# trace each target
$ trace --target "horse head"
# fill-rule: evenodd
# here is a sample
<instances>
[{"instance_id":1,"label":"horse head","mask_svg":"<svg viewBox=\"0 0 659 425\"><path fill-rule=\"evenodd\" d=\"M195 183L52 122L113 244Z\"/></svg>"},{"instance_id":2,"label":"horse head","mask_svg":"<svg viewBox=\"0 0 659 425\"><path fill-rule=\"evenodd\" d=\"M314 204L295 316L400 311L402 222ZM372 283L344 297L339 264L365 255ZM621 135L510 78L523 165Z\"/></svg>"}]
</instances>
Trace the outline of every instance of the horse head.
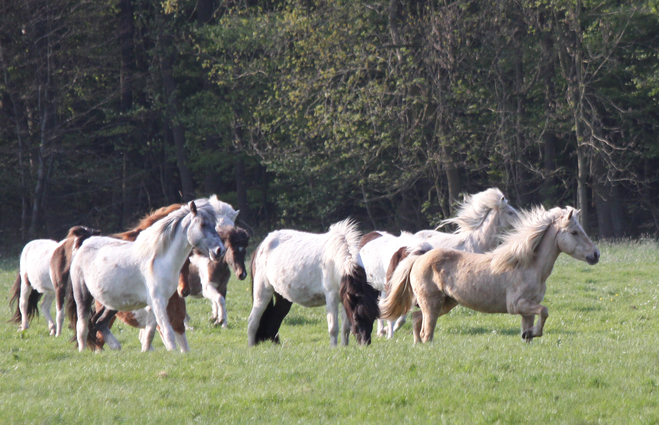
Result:
<instances>
[{"instance_id":1,"label":"horse head","mask_svg":"<svg viewBox=\"0 0 659 425\"><path fill-rule=\"evenodd\" d=\"M202 202L206 200L197 201L200 205L198 209L195 201L191 201L188 205L191 220L187 232L187 239L190 244L204 255L209 257L212 261L217 261L225 255L226 249L215 228L216 220L215 212L209 202Z\"/></svg>"},{"instance_id":2,"label":"horse head","mask_svg":"<svg viewBox=\"0 0 659 425\"><path fill-rule=\"evenodd\" d=\"M508 201L503 194L502 194L499 200L493 209L494 213L495 211L498 228L502 230L506 230L512 228L515 222L515 221L519 219L519 214L517 210L510 205Z\"/></svg>"},{"instance_id":3,"label":"horse head","mask_svg":"<svg viewBox=\"0 0 659 425\"><path fill-rule=\"evenodd\" d=\"M579 210L573 208L568 206L561 217L556 220L556 224L558 228L557 239L558 246L560 250L575 258L586 262L592 265L598 263L600 256L600 251L590 239L584 231L578 220Z\"/></svg>"},{"instance_id":4,"label":"horse head","mask_svg":"<svg viewBox=\"0 0 659 425\"><path fill-rule=\"evenodd\" d=\"M220 226L218 232L227 249L225 257L225 260L233 270L239 280L244 280L247 274L245 263L245 259L250 236L246 230L239 227L231 226Z\"/></svg>"},{"instance_id":5,"label":"horse head","mask_svg":"<svg viewBox=\"0 0 659 425\"><path fill-rule=\"evenodd\" d=\"M351 324L351 331L355 336L359 345L369 345L371 342L371 336L374 323L379 315L379 309L377 301L380 292L367 283L366 273L363 267L357 265L351 274L345 275L341 278L340 293L346 313L350 320Z\"/></svg>"}]
</instances>

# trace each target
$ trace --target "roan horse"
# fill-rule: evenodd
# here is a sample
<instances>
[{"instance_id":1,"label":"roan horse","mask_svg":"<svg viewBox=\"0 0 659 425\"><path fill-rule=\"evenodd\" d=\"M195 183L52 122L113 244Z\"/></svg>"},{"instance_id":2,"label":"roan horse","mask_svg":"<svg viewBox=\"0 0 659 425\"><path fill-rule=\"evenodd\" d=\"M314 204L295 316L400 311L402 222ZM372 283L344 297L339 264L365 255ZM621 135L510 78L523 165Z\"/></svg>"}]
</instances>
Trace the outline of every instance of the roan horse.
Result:
<instances>
[{"instance_id":1,"label":"roan horse","mask_svg":"<svg viewBox=\"0 0 659 425\"><path fill-rule=\"evenodd\" d=\"M69 231L67 236L59 243L53 240L41 239L31 241L24 248L20 258L19 273L12 290L11 305L18 300L18 305L11 321L20 323L19 332L28 329L31 318L38 313L38 304L41 294L45 295L41 305L51 335L60 336L64 318L64 302L65 288L56 284L63 279L68 279L68 270L73 256L84 240L93 235L100 235L99 231L82 226L74 226ZM56 299L56 323L54 322L50 313L50 309L53 299Z\"/></svg>"},{"instance_id":2,"label":"roan horse","mask_svg":"<svg viewBox=\"0 0 659 425\"><path fill-rule=\"evenodd\" d=\"M501 191L496 188L491 188L470 196L466 196L464 200L457 208L456 217L442 221L439 227L451 224L459 226L454 233L446 233L433 230L424 230L412 235L403 233L398 237L381 232L372 232L362 238L360 256L367 274L368 282L386 296L386 285L391 275L402 259L411 254L420 254L432 248L442 247L477 253L484 253L498 246L503 231L509 229L518 217L517 211L510 205ZM387 330L388 339L393 336L394 331L402 326L406 316L402 315L394 323L390 321ZM384 334L383 319L378 322L378 335Z\"/></svg>"},{"instance_id":3,"label":"roan horse","mask_svg":"<svg viewBox=\"0 0 659 425\"><path fill-rule=\"evenodd\" d=\"M124 241L109 237L96 237L88 239L80 248L71 265L71 287L74 295L69 299L68 312L72 321L76 321L76 331L79 351L83 351L88 342L92 349L97 349L96 330L100 331L105 341L114 349L122 347L108 328L108 322L117 311L129 311L149 306L154 314L168 351L176 348L175 336L166 311L167 302L176 289L180 270L193 246L214 258L219 258L226 251L215 229L216 217L213 207L208 200L202 199L190 203L171 213L140 232L134 242ZM90 315L92 299L96 299L106 308L101 314Z\"/></svg>"},{"instance_id":4,"label":"roan horse","mask_svg":"<svg viewBox=\"0 0 659 425\"><path fill-rule=\"evenodd\" d=\"M347 345L351 329L360 344L370 344L373 323L379 314L377 303L377 291L367 284L364 270L357 262L359 234L355 224L348 219L331 226L328 233L315 234L291 230L279 230L270 233L253 253L251 270L253 294L253 307L248 320L248 344L252 346L264 340L278 341L279 326L294 302L306 307L326 306L328 326L331 346L337 346L339 328L338 317L340 303L343 326L342 345ZM273 294L277 300L273 304Z\"/></svg>"},{"instance_id":5,"label":"roan horse","mask_svg":"<svg viewBox=\"0 0 659 425\"><path fill-rule=\"evenodd\" d=\"M217 216L217 222L216 229L226 249L226 255L217 261L208 261L218 268L226 267L227 262L232 265L239 279L244 279L246 275L244 261L249 236L245 230L234 227L234 221L239 212L234 210L231 205L220 201L213 195L209 200L214 209ZM188 258L180 272L178 289L173 293L168 302L167 311L170 322L175 333L175 338L182 352L190 351L187 341L185 321L187 316L186 311L186 303L183 295L194 294L197 288L193 283L199 280L194 270L190 272L190 262ZM133 327L141 329L139 337L142 344L142 351L152 350L152 340L156 329L155 319L148 309L141 309L133 311L119 311L116 315L121 321ZM139 233L170 213L180 208L181 204L174 204L154 211L142 219L137 226L130 230L112 236L120 239L134 241ZM96 301L96 309L99 315L104 307ZM102 347L105 343L99 335L99 346ZM209 258L196 251L201 258ZM190 259L196 254L191 253ZM107 325L111 327L112 321Z\"/></svg>"},{"instance_id":6,"label":"roan horse","mask_svg":"<svg viewBox=\"0 0 659 425\"><path fill-rule=\"evenodd\" d=\"M548 314L547 308L541 305L546 289L546 281L551 273L558 255L562 252L593 265L599 261L600 252L584 232L577 219L579 211L570 207L566 209L556 208L546 211L542 208L536 208L523 214L511 233L505 236L503 244L490 253L476 254L441 248L434 249L420 256L410 256L401 263L391 279L391 289L389 297L380 304L382 316L386 318L397 317L410 310L415 295L421 311L414 314L414 343L431 341L438 317L447 313L458 304L480 312L518 314L522 316L522 338L527 341L543 336L543 327ZM540 316L534 328L535 315Z\"/></svg>"}]
</instances>

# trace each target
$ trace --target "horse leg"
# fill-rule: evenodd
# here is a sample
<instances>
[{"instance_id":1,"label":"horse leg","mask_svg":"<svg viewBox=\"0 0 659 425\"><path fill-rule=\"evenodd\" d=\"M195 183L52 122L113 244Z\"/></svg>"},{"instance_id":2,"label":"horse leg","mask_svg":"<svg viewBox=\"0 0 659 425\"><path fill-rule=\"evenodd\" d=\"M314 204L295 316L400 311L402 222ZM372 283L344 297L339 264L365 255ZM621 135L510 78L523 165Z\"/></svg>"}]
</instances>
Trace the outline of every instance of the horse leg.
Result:
<instances>
[{"instance_id":1,"label":"horse leg","mask_svg":"<svg viewBox=\"0 0 659 425\"><path fill-rule=\"evenodd\" d=\"M521 327L521 332L522 338L527 342L529 342L533 339L529 338L525 338L524 335L532 335L533 331L532 330L534 323L535 316L534 315L530 315L528 316L522 316Z\"/></svg>"},{"instance_id":2,"label":"horse leg","mask_svg":"<svg viewBox=\"0 0 659 425\"><path fill-rule=\"evenodd\" d=\"M339 322L338 324L339 313L338 309L339 303L339 298L338 294L329 291L326 295L326 311L327 315L328 329L330 336L330 346L334 347L338 344ZM343 345L347 345L347 340L343 342Z\"/></svg>"},{"instance_id":3,"label":"horse leg","mask_svg":"<svg viewBox=\"0 0 659 425\"><path fill-rule=\"evenodd\" d=\"M378 326L377 331L377 335L379 336L383 336L387 335L388 331L386 323L388 322L383 319L377 319ZM380 294L380 298L383 300L385 299L387 295L383 290Z\"/></svg>"},{"instance_id":4,"label":"horse leg","mask_svg":"<svg viewBox=\"0 0 659 425\"><path fill-rule=\"evenodd\" d=\"M213 286L210 283L203 286L202 292L203 296L211 301L212 309L213 313L211 319L215 319L214 325L222 325L222 327L226 327L226 314L224 308L225 302L224 298L220 292Z\"/></svg>"},{"instance_id":5,"label":"horse leg","mask_svg":"<svg viewBox=\"0 0 659 425\"><path fill-rule=\"evenodd\" d=\"M58 285L56 289L56 328L55 337L60 337L65 317L65 302L66 288L63 287L63 285Z\"/></svg>"},{"instance_id":6,"label":"horse leg","mask_svg":"<svg viewBox=\"0 0 659 425\"><path fill-rule=\"evenodd\" d=\"M175 336L176 340L180 347L180 352L185 353L189 352L189 346L185 332L181 333L175 333Z\"/></svg>"},{"instance_id":7,"label":"horse leg","mask_svg":"<svg viewBox=\"0 0 659 425\"><path fill-rule=\"evenodd\" d=\"M349 337L352 325L347 313L343 305L340 305L341 323L341 329L342 345L347 346L349 341ZM362 343L359 340L358 343Z\"/></svg>"},{"instance_id":8,"label":"horse leg","mask_svg":"<svg viewBox=\"0 0 659 425\"><path fill-rule=\"evenodd\" d=\"M257 332L261 324L262 316L272 299L275 290L269 285L259 282L255 276L253 284L253 306L248 319L248 325L247 329L248 333L248 346L254 346L257 342Z\"/></svg>"},{"instance_id":9,"label":"horse leg","mask_svg":"<svg viewBox=\"0 0 659 425\"><path fill-rule=\"evenodd\" d=\"M414 344L420 343L421 341L421 329L423 316L421 311L416 311L412 313L413 325Z\"/></svg>"},{"instance_id":10,"label":"horse leg","mask_svg":"<svg viewBox=\"0 0 659 425\"><path fill-rule=\"evenodd\" d=\"M55 298L55 294L51 293L45 293L43 299L41 303L41 310L47 322L50 335L56 335L56 326L51 315L50 311L52 302Z\"/></svg>"},{"instance_id":11,"label":"horse leg","mask_svg":"<svg viewBox=\"0 0 659 425\"><path fill-rule=\"evenodd\" d=\"M21 315L21 324L18 330L19 332L27 330L29 327L29 316L28 312L30 295L33 289L30 284L26 273L25 275L21 276L21 284L19 300L19 308Z\"/></svg>"},{"instance_id":12,"label":"horse leg","mask_svg":"<svg viewBox=\"0 0 659 425\"><path fill-rule=\"evenodd\" d=\"M407 316L408 315L404 314L397 319L394 325L393 331L395 331L399 329L403 326L406 321Z\"/></svg>"},{"instance_id":13,"label":"horse leg","mask_svg":"<svg viewBox=\"0 0 659 425\"><path fill-rule=\"evenodd\" d=\"M428 342L432 341L437 320L443 307L445 295L437 289L430 288L416 297L422 313L422 319L420 336L421 342Z\"/></svg>"},{"instance_id":14,"label":"horse leg","mask_svg":"<svg viewBox=\"0 0 659 425\"><path fill-rule=\"evenodd\" d=\"M168 300L157 294L151 293L151 307L160 331L161 337L165 346L168 351L172 351L176 349L175 334L171 325L167 312L167 304Z\"/></svg>"},{"instance_id":15,"label":"horse leg","mask_svg":"<svg viewBox=\"0 0 659 425\"><path fill-rule=\"evenodd\" d=\"M541 337L543 334L543 330L544 324L548 316L548 308L530 300L525 299L521 299L516 302L514 311L511 314L518 314L522 315L523 321L522 320L523 325L529 325L529 320L524 317L531 316L530 323L531 326L533 323L533 316L538 314L538 320L535 326L529 329L524 330L522 334L522 338L527 341L529 341L535 337Z\"/></svg>"}]
</instances>

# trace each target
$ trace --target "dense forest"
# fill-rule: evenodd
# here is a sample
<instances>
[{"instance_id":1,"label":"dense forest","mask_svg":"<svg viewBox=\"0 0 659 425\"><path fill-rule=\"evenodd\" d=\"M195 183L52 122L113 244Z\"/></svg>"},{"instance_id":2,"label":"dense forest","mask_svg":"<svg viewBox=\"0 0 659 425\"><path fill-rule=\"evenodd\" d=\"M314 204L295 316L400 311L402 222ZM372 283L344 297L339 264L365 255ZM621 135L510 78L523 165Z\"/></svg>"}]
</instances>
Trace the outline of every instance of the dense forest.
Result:
<instances>
[{"instance_id":1,"label":"dense forest","mask_svg":"<svg viewBox=\"0 0 659 425\"><path fill-rule=\"evenodd\" d=\"M432 227L450 215L463 194L498 186L516 207L572 205L582 209L583 225L591 236L603 238L656 234L659 220L659 60L659 0L168 0L0 0L0 235L7 246L38 237L62 238L70 225L85 224L109 233L123 229L153 208L214 193L241 210L239 224L259 234L282 227L325 231L328 225L351 215L364 229L413 230Z\"/></svg>"}]
</instances>

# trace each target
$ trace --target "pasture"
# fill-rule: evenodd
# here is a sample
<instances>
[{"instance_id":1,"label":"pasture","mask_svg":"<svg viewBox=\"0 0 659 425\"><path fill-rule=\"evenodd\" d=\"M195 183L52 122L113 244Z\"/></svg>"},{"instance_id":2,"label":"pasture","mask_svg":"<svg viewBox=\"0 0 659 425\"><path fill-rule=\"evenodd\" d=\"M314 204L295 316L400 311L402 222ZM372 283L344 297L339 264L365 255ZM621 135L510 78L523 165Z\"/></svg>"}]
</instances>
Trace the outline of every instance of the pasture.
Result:
<instances>
[{"instance_id":1,"label":"pasture","mask_svg":"<svg viewBox=\"0 0 659 425\"><path fill-rule=\"evenodd\" d=\"M594 267L561 254L548 283L544 304L550 309L544 336L527 345L520 338L520 317L508 315L485 315L458 307L438 321L433 343L413 346L410 321L390 341L374 336L370 347L357 347L353 336L349 347L330 348L324 308L305 309L295 304L280 329L282 344L247 347L247 319L251 306L250 281L230 280L227 301L229 328L221 329L209 324L210 304L207 300L187 300L194 330L187 332L191 353L167 352L158 336L154 341L155 352L141 353L136 330L118 322L113 329L123 347L122 351L76 352L68 327L61 338L49 337L43 314L33 321L28 331L19 334L9 320L8 293L17 273L18 257L0 259L0 289L6 298L0 305L0 422L5 423L364 423L553 423L659 424L659 248L655 241L600 244L601 262Z\"/></svg>"}]
</instances>

